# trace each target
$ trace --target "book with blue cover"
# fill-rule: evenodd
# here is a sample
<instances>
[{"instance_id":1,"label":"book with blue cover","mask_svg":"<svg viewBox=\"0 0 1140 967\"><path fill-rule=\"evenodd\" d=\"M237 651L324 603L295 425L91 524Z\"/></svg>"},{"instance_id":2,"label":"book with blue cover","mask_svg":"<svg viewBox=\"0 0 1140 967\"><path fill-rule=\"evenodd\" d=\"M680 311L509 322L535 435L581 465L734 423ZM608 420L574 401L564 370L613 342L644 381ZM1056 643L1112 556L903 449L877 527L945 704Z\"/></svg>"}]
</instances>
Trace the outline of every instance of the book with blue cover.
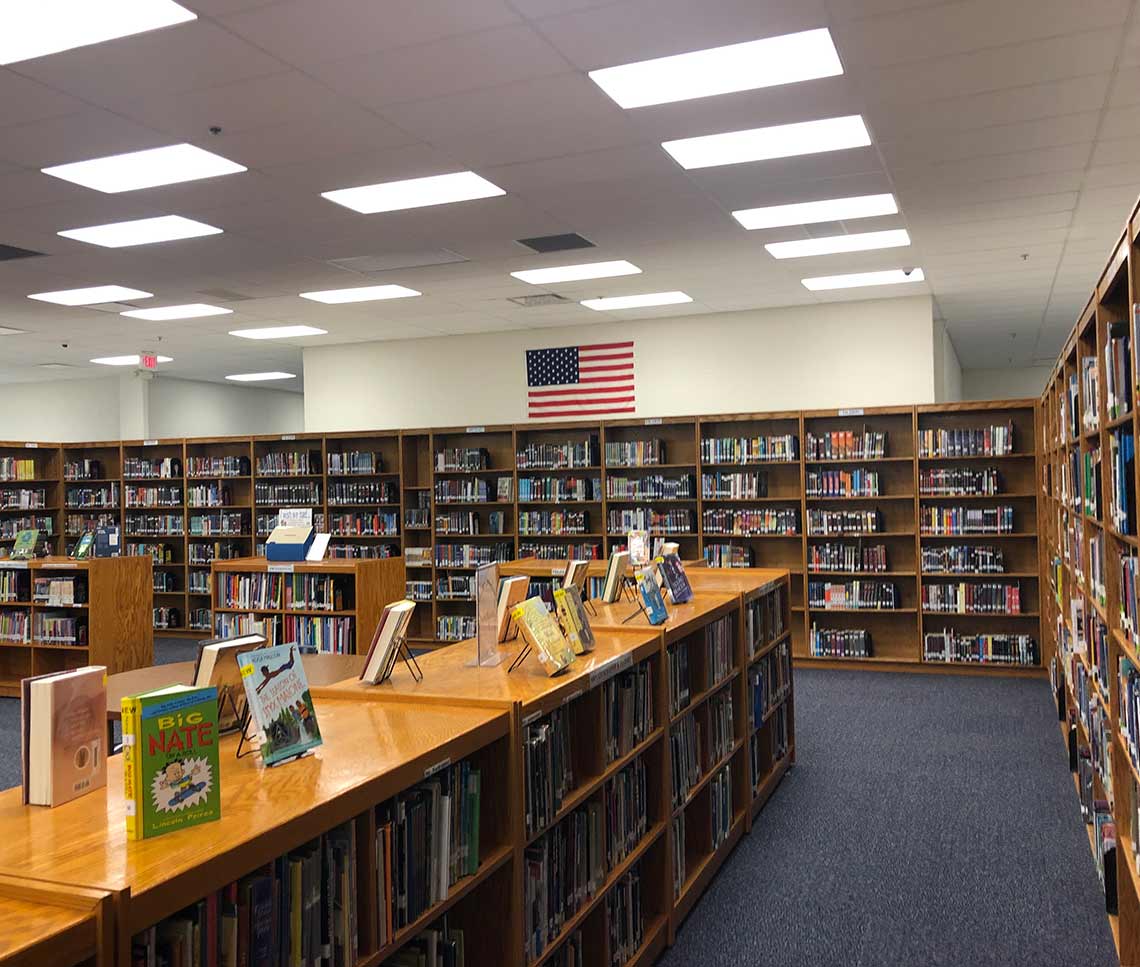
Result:
<instances>
[{"instance_id":1,"label":"book with blue cover","mask_svg":"<svg viewBox=\"0 0 1140 967\"><path fill-rule=\"evenodd\" d=\"M671 596L674 604L683 604L692 598L693 592L682 562L677 554L665 554L660 561L658 567Z\"/></svg>"},{"instance_id":2,"label":"book with blue cover","mask_svg":"<svg viewBox=\"0 0 1140 967\"><path fill-rule=\"evenodd\" d=\"M646 573L638 580L638 590L649 621L653 625L659 625L664 623L668 616L660 589L652 573Z\"/></svg>"},{"instance_id":3,"label":"book with blue cover","mask_svg":"<svg viewBox=\"0 0 1140 967\"><path fill-rule=\"evenodd\" d=\"M295 643L245 652L237 656L250 713L260 732L262 759L267 766L298 756L323 743L300 652Z\"/></svg>"}]
</instances>

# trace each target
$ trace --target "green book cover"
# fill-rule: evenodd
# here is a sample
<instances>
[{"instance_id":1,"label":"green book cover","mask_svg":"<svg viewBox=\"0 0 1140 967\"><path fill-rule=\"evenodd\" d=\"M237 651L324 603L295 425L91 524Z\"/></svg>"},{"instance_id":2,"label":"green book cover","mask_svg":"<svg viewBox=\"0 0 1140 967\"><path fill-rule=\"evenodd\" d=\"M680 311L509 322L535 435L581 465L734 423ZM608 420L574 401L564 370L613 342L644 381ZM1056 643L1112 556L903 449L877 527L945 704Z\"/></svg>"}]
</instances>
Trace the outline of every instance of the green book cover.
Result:
<instances>
[{"instance_id":1,"label":"green book cover","mask_svg":"<svg viewBox=\"0 0 1140 967\"><path fill-rule=\"evenodd\" d=\"M74 549L74 557L77 559L84 559L89 557L94 545L94 540L95 536L93 532L87 531L79 539Z\"/></svg>"},{"instance_id":2,"label":"green book cover","mask_svg":"<svg viewBox=\"0 0 1140 967\"><path fill-rule=\"evenodd\" d=\"M39 535L39 529L20 530L16 536L11 555L12 559L23 559L34 558Z\"/></svg>"},{"instance_id":3,"label":"green book cover","mask_svg":"<svg viewBox=\"0 0 1140 967\"><path fill-rule=\"evenodd\" d=\"M270 765L300 755L323 743L301 657L295 643L244 652L237 657L251 715L259 730L261 741L260 749L264 763Z\"/></svg>"},{"instance_id":4,"label":"green book cover","mask_svg":"<svg viewBox=\"0 0 1140 967\"><path fill-rule=\"evenodd\" d=\"M151 837L221 818L221 807L217 714L217 690L212 686L202 688L180 685L139 695L138 729L135 733L141 837Z\"/></svg>"}]
</instances>

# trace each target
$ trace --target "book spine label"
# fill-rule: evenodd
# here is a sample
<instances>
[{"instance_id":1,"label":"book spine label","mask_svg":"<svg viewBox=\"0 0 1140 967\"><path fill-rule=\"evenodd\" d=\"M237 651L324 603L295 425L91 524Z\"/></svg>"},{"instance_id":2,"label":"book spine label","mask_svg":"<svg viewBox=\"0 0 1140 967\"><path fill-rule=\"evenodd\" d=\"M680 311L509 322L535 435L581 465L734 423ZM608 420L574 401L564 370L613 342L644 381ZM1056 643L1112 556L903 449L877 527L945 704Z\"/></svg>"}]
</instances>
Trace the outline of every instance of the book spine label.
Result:
<instances>
[{"instance_id":1,"label":"book spine label","mask_svg":"<svg viewBox=\"0 0 1140 967\"><path fill-rule=\"evenodd\" d=\"M128 696L121 699L121 717L123 766L126 832L128 840L142 839L141 819L139 807L139 784L136 716L138 704L134 697Z\"/></svg>"}]
</instances>

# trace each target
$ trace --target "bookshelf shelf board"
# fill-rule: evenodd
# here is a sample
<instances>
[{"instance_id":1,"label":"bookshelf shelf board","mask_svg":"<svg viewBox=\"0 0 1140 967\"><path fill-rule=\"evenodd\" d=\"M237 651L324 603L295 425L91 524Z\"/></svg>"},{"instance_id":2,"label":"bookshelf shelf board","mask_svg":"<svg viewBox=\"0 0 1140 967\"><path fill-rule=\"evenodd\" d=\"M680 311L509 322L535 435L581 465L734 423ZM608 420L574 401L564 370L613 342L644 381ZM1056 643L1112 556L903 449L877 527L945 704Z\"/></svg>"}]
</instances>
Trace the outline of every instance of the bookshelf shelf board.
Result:
<instances>
[{"instance_id":1,"label":"bookshelf shelf board","mask_svg":"<svg viewBox=\"0 0 1140 967\"><path fill-rule=\"evenodd\" d=\"M675 532L650 529L649 534L653 536L688 538L694 538L699 536L699 532L695 531L681 532ZM612 531L607 533L607 536L613 538L628 538L628 532L624 531Z\"/></svg>"},{"instance_id":2,"label":"bookshelf shelf board","mask_svg":"<svg viewBox=\"0 0 1140 967\"><path fill-rule=\"evenodd\" d=\"M703 771L703 775L688 791L683 802L671 809L671 818L675 818L681 815L697 798L720 769L730 762L735 755L744 745L744 739L736 739L728 752L716 762Z\"/></svg>"},{"instance_id":3,"label":"bookshelf shelf board","mask_svg":"<svg viewBox=\"0 0 1140 967\"><path fill-rule=\"evenodd\" d=\"M770 707L763 717L761 721L749 727L750 734L757 732L769 722L782 705L786 702L790 695L790 692L783 695L771 703Z\"/></svg>"},{"instance_id":4,"label":"bookshelf shelf board","mask_svg":"<svg viewBox=\"0 0 1140 967\"><path fill-rule=\"evenodd\" d=\"M219 480L224 480L245 481L253 479L250 475L209 474L208 474L186 474L187 481L194 480L212 481ZM259 476L268 476L263 474Z\"/></svg>"},{"instance_id":5,"label":"bookshelf shelf board","mask_svg":"<svg viewBox=\"0 0 1140 967\"><path fill-rule=\"evenodd\" d=\"M526 532L519 532L519 539L528 538L557 539L564 540L589 539L601 539L604 535L600 533L574 533L534 531L528 531Z\"/></svg>"},{"instance_id":6,"label":"bookshelf shelf board","mask_svg":"<svg viewBox=\"0 0 1140 967\"><path fill-rule=\"evenodd\" d=\"M878 616L913 615L918 610L914 608L834 608L818 607L809 605L808 610L812 615L823 614L843 614L874 615Z\"/></svg>"},{"instance_id":7,"label":"bookshelf shelf board","mask_svg":"<svg viewBox=\"0 0 1140 967\"><path fill-rule=\"evenodd\" d=\"M343 610L335 611L315 609L298 609L255 607L246 608L214 608L219 613L249 613L260 614L313 616L332 617L354 617L357 612Z\"/></svg>"},{"instance_id":8,"label":"bookshelf shelf board","mask_svg":"<svg viewBox=\"0 0 1140 967\"><path fill-rule=\"evenodd\" d=\"M565 473L575 473L595 471L599 471L603 469L600 465L572 466L549 467L527 467L519 466L514 469L520 474Z\"/></svg>"},{"instance_id":9,"label":"bookshelf shelf board","mask_svg":"<svg viewBox=\"0 0 1140 967\"><path fill-rule=\"evenodd\" d=\"M330 501L326 504L330 510L333 509L346 508L350 509L355 508L398 508L402 505L398 502L350 502Z\"/></svg>"},{"instance_id":10,"label":"bookshelf shelf board","mask_svg":"<svg viewBox=\"0 0 1140 967\"><path fill-rule=\"evenodd\" d=\"M989 669L998 668L1040 669L1039 665L1019 663L984 662L930 660L923 658L923 664L931 666L944 666L952 668L968 668Z\"/></svg>"},{"instance_id":11,"label":"bookshelf shelf board","mask_svg":"<svg viewBox=\"0 0 1140 967\"><path fill-rule=\"evenodd\" d=\"M240 510L251 510L249 503L229 503L225 504L186 504L187 511L202 511L231 509Z\"/></svg>"},{"instance_id":12,"label":"bookshelf shelf board","mask_svg":"<svg viewBox=\"0 0 1140 967\"><path fill-rule=\"evenodd\" d=\"M44 884L19 884L12 878L4 878L13 881L11 887L5 882L5 893L0 899L0 961L15 967L42 964L63 967L96 962L96 952L100 947L99 926L93 904L82 908L75 900L61 893L54 903L51 896L36 895L36 888L44 890ZM20 886L33 888L31 895L23 900L8 894L14 889L18 892Z\"/></svg>"},{"instance_id":13,"label":"bookshelf shelf board","mask_svg":"<svg viewBox=\"0 0 1140 967\"><path fill-rule=\"evenodd\" d=\"M806 498L808 503L861 502L892 501L912 501L916 498L914 494L897 494L877 495L823 496L809 494Z\"/></svg>"},{"instance_id":14,"label":"bookshelf shelf board","mask_svg":"<svg viewBox=\"0 0 1140 967\"><path fill-rule=\"evenodd\" d=\"M399 539L400 534L399 531L387 534L350 533L340 532L330 532L330 539L349 540L361 539L366 540L386 540L390 541Z\"/></svg>"},{"instance_id":15,"label":"bookshelf shelf board","mask_svg":"<svg viewBox=\"0 0 1140 967\"><path fill-rule=\"evenodd\" d=\"M603 468L607 471L650 471L675 469L684 470L695 470L697 465L694 461L687 463L667 463L645 464L632 464L628 465L620 464L607 465Z\"/></svg>"},{"instance_id":16,"label":"bookshelf shelf board","mask_svg":"<svg viewBox=\"0 0 1140 967\"><path fill-rule=\"evenodd\" d=\"M1129 545L1133 547L1140 547L1140 539L1133 535L1128 535L1121 533L1110 525L1106 529L1110 535L1121 542Z\"/></svg>"},{"instance_id":17,"label":"bookshelf shelf board","mask_svg":"<svg viewBox=\"0 0 1140 967\"><path fill-rule=\"evenodd\" d=\"M692 504L698 501L697 497L685 498L626 497L607 497L604 501L608 504ZM798 498L792 497L785 500L792 502L798 502ZM750 502L763 502L766 498L757 498ZM706 502L714 500L711 498L703 498ZM719 503L728 501L715 501Z\"/></svg>"},{"instance_id":18,"label":"bookshelf shelf board","mask_svg":"<svg viewBox=\"0 0 1140 967\"><path fill-rule=\"evenodd\" d=\"M946 495L920 494L918 498L922 501L965 500L991 500L1014 499L1034 499L1036 495L1032 492L1004 492L995 494L958 494Z\"/></svg>"},{"instance_id":19,"label":"bookshelf shelf board","mask_svg":"<svg viewBox=\"0 0 1140 967\"><path fill-rule=\"evenodd\" d=\"M1128 411L1120 416L1110 420L1105 425L1105 429L1110 430L1130 425L1133 418L1133 411Z\"/></svg>"},{"instance_id":20,"label":"bookshelf shelf board","mask_svg":"<svg viewBox=\"0 0 1140 967\"><path fill-rule=\"evenodd\" d=\"M1036 532L1020 532L953 534L931 534L921 531L919 535L923 540L943 540L947 539L958 540L1026 539L1033 539L1037 537Z\"/></svg>"},{"instance_id":21,"label":"bookshelf shelf board","mask_svg":"<svg viewBox=\"0 0 1140 967\"><path fill-rule=\"evenodd\" d=\"M858 531L860 532L826 533L818 533L808 532L806 535L809 540L833 540L850 538L854 539L887 538L908 538L913 540L915 536L914 531Z\"/></svg>"},{"instance_id":22,"label":"bookshelf shelf board","mask_svg":"<svg viewBox=\"0 0 1140 967\"><path fill-rule=\"evenodd\" d=\"M259 501L253 506L258 509L304 508L311 508L319 510L324 506L323 502L288 501L269 503Z\"/></svg>"},{"instance_id":23,"label":"bookshelf shelf board","mask_svg":"<svg viewBox=\"0 0 1140 967\"><path fill-rule=\"evenodd\" d=\"M1097 439L1100 431L1099 427L1095 427L1085 430L1082 434L1082 438L1087 441L1093 441Z\"/></svg>"},{"instance_id":24,"label":"bookshelf shelf board","mask_svg":"<svg viewBox=\"0 0 1140 967\"><path fill-rule=\"evenodd\" d=\"M929 456L921 456L917 459L921 463L968 461L1021 460L1027 459L1032 460L1036 458L1036 453L1021 451L998 455L987 455Z\"/></svg>"},{"instance_id":25,"label":"bookshelf shelf board","mask_svg":"<svg viewBox=\"0 0 1140 967\"><path fill-rule=\"evenodd\" d=\"M507 508L512 507L512 502L496 500L434 500L437 507L445 506L474 507L497 506Z\"/></svg>"},{"instance_id":26,"label":"bookshelf shelf board","mask_svg":"<svg viewBox=\"0 0 1140 967\"><path fill-rule=\"evenodd\" d=\"M744 827L743 816L737 816L734 820L727 837L717 849L702 856L692 869L688 871L680 892L674 902L674 918L678 924L688 915L696 901L723 861L732 850L741 837Z\"/></svg>"},{"instance_id":27,"label":"bookshelf shelf board","mask_svg":"<svg viewBox=\"0 0 1140 967\"><path fill-rule=\"evenodd\" d=\"M1124 654L1136 667L1140 667L1140 655L1136 646L1129 638L1124 635L1118 627L1112 626L1110 634Z\"/></svg>"},{"instance_id":28,"label":"bookshelf shelf board","mask_svg":"<svg viewBox=\"0 0 1140 967\"><path fill-rule=\"evenodd\" d=\"M603 503L600 498L582 500L572 499L555 501L537 500L518 500L519 506L570 506L598 504ZM611 503L616 502L612 499L607 500Z\"/></svg>"},{"instance_id":29,"label":"bookshelf shelf board","mask_svg":"<svg viewBox=\"0 0 1140 967\"><path fill-rule=\"evenodd\" d=\"M809 578L816 577L841 576L867 578L914 577L915 571L894 570L884 571L868 571L814 570L810 569L806 572Z\"/></svg>"},{"instance_id":30,"label":"bookshelf shelf board","mask_svg":"<svg viewBox=\"0 0 1140 967\"><path fill-rule=\"evenodd\" d=\"M348 473L338 473L329 471L326 476L334 480L353 479L397 478L400 478L400 473L396 471L365 472L359 473L352 472Z\"/></svg>"},{"instance_id":31,"label":"bookshelf shelf board","mask_svg":"<svg viewBox=\"0 0 1140 967\"><path fill-rule=\"evenodd\" d=\"M261 471L255 471L255 479L260 480L267 480L278 481L319 479L326 475L320 471L305 473L277 473Z\"/></svg>"},{"instance_id":32,"label":"bookshelf shelf board","mask_svg":"<svg viewBox=\"0 0 1140 967\"><path fill-rule=\"evenodd\" d=\"M725 539L734 540L759 540L763 539L788 540L794 540L799 541L803 535L799 533L719 533L711 531L702 531L700 535L715 542ZM673 535L676 536L697 536L695 533L691 535ZM626 536L625 534L609 536Z\"/></svg>"},{"instance_id":33,"label":"bookshelf shelf board","mask_svg":"<svg viewBox=\"0 0 1140 967\"><path fill-rule=\"evenodd\" d=\"M124 483L145 482L183 483L184 478L180 476L163 477L159 476L128 476L124 475L122 479Z\"/></svg>"},{"instance_id":34,"label":"bookshelf shelf board","mask_svg":"<svg viewBox=\"0 0 1140 967\"><path fill-rule=\"evenodd\" d=\"M911 456L884 456L882 457L848 458L816 459L805 459L804 463L808 465L859 464L900 463L913 463L915 458Z\"/></svg>"},{"instance_id":35,"label":"bookshelf shelf board","mask_svg":"<svg viewBox=\"0 0 1140 967\"><path fill-rule=\"evenodd\" d=\"M470 543L475 543L506 540L513 540L516 536L515 532L493 533L481 533L471 534L437 531L434 535L437 539Z\"/></svg>"},{"instance_id":36,"label":"bookshelf shelf board","mask_svg":"<svg viewBox=\"0 0 1140 967\"><path fill-rule=\"evenodd\" d=\"M923 617L936 619L940 617L996 619L1040 618L1040 613L1035 611L1011 612L979 612L957 611L923 611Z\"/></svg>"},{"instance_id":37,"label":"bookshelf shelf board","mask_svg":"<svg viewBox=\"0 0 1140 967\"><path fill-rule=\"evenodd\" d=\"M64 609L87 610L89 606L85 603L57 604L51 604L47 602L39 601L35 601L31 604L34 610L53 610Z\"/></svg>"},{"instance_id":38,"label":"bookshelf shelf board","mask_svg":"<svg viewBox=\"0 0 1140 967\"><path fill-rule=\"evenodd\" d=\"M81 485L101 483L118 483L121 478L117 477L89 477L79 478L63 477L62 482L67 485Z\"/></svg>"},{"instance_id":39,"label":"bookshelf shelf board","mask_svg":"<svg viewBox=\"0 0 1140 967\"><path fill-rule=\"evenodd\" d=\"M55 478L49 478L37 477L35 478L20 479L10 478L0 478L0 487L19 486L33 484L52 484L58 482Z\"/></svg>"},{"instance_id":40,"label":"bookshelf shelf board","mask_svg":"<svg viewBox=\"0 0 1140 967\"><path fill-rule=\"evenodd\" d=\"M51 642L38 639L33 639L32 644L35 649L41 649L60 650L76 652L85 652L89 651L89 645L85 645L62 642Z\"/></svg>"},{"instance_id":41,"label":"bookshelf shelf board","mask_svg":"<svg viewBox=\"0 0 1140 967\"><path fill-rule=\"evenodd\" d=\"M768 654L784 641L789 639L792 630L788 629L773 639L757 650L755 654L746 660L749 665L754 664Z\"/></svg>"},{"instance_id":42,"label":"bookshelf shelf board","mask_svg":"<svg viewBox=\"0 0 1140 967\"><path fill-rule=\"evenodd\" d=\"M988 572L947 572L923 571L921 575L923 579L940 580L983 580L992 581L1011 578L1031 580L1037 580L1039 576L1038 572L1018 571Z\"/></svg>"},{"instance_id":43,"label":"bookshelf shelf board","mask_svg":"<svg viewBox=\"0 0 1140 967\"><path fill-rule=\"evenodd\" d=\"M31 607L32 601L6 600L0 600L0 607Z\"/></svg>"},{"instance_id":44,"label":"bookshelf shelf board","mask_svg":"<svg viewBox=\"0 0 1140 967\"><path fill-rule=\"evenodd\" d=\"M0 639L0 647L7 648L31 648L31 641L18 641L10 639Z\"/></svg>"},{"instance_id":45,"label":"bookshelf shelf board","mask_svg":"<svg viewBox=\"0 0 1140 967\"><path fill-rule=\"evenodd\" d=\"M671 713L669 719L670 726L677 724L683 718L701 707L709 699L727 688L732 687L740 669L734 668L726 677L713 685L691 696L688 703L675 713Z\"/></svg>"},{"instance_id":46,"label":"bookshelf shelf board","mask_svg":"<svg viewBox=\"0 0 1140 967\"><path fill-rule=\"evenodd\" d=\"M436 476L477 476L491 474L514 475L516 471L514 467L501 467L472 470L442 470L436 469L433 471Z\"/></svg>"},{"instance_id":47,"label":"bookshelf shelf board","mask_svg":"<svg viewBox=\"0 0 1140 967\"><path fill-rule=\"evenodd\" d=\"M209 543L218 541L220 539L251 539L254 535L250 533L219 532L215 534L191 534L187 536L189 540ZM266 535L257 535L260 536L268 536Z\"/></svg>"},{"instance_id":48,"label":"bookshelf shelf board","mask_svg":"<svg viewBox=\"0 0 1140 967\"><path fill-rule=\"evenodd\" d=\"M729 468L750 467L797 467L801 464L798 460L765 460L743 461L701 461L702 468L720 468L725 467Z\"/></svg>"}]
</instances>

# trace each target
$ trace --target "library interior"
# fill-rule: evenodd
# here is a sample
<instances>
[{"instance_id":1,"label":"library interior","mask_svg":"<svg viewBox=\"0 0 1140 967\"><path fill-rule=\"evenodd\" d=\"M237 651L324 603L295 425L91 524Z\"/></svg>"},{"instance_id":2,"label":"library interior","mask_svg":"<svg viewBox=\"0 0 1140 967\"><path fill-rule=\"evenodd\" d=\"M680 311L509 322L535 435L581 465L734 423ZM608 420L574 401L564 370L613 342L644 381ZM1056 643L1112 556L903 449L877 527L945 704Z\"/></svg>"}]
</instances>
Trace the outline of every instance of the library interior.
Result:
<instances>
[{"instance_id":1,"label":"library interior","mask_svg":"<svg viewBox=\"0 0 1140 967\"><path fill-rule=\"evenodd\" d=\"M8 0L0 15L0 967L896 967L902 965L1140 967L1140 404L1140 0Z\"/></svg>"}]
</instances>

